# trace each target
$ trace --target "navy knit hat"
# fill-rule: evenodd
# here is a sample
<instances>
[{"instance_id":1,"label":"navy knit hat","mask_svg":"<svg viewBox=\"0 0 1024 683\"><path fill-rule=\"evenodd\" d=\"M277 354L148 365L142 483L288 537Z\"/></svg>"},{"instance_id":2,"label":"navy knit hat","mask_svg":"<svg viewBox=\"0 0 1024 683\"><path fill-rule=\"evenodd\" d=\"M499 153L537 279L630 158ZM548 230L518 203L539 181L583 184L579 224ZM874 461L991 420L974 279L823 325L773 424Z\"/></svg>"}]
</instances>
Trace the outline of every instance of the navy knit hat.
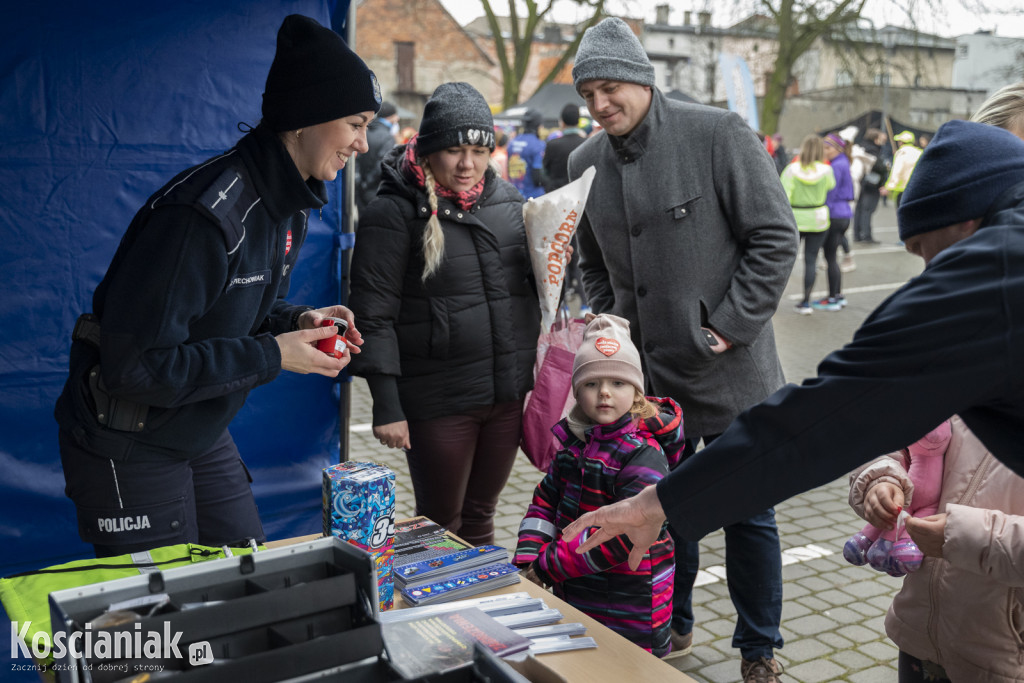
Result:
<instances>
[{"instance_id":1,"label":"navy knit hat","mask_svg":"<svg viewBox=\"0 0 1024 683\"><path fill-rule=\"evenodd\" d=\"M374 74L337 33L308 17L295 14L285 17L278 32L276 51L266 82L262 107L263 121L275 132L289 131L334 120L365 111L377 112L381 105L380 90Z\"/></svg>"},{"instance_id":2,"label":"navy knit hat","mask_svg":"<svg viewBox=\"0 0 1024 683\"><path fill-rule=\"evenodd\" d=\"M416 142L417 154L423 157L441 150L466 144L484 146L493 151L495 146L494 124L490 108L481 94L470 83L460 82L439 84L426 103Z\"/></svg>"},{"instance_id":3,"label":"navy knit hat","mask_svg":"<svg viewBox=\"0 0 1024 683\"><path fill-rule=\"evenodd\" d=\"M901 199L897 213L900 239L904 241L909 237L984 216L999 195L1013 186L1024 182L1024 141L1006 130L989 125L953 119L942 125L919 159Z\"/></svg>"},{"instance_id":4,"label":"navy knit hat","mask_svg":"<svg viewBox=\"0 0 1024 683\"><path fill-rule=\"evenodd\" d=\"M606 80L630 82L653 87L655 80L654 69L639 39L624 21L615 17L608 17L585 31L578 48L572 72L575 87L578 93L583 82L593 80Z\"/></svg>"}]
</instances>

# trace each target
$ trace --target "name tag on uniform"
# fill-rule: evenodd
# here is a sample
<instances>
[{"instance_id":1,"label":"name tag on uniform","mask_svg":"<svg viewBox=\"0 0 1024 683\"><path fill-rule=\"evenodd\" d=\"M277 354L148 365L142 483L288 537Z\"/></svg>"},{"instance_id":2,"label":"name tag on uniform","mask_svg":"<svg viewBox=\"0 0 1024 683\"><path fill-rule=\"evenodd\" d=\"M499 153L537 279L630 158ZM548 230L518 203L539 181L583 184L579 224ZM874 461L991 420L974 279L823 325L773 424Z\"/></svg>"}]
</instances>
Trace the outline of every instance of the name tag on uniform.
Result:
<instances>
[{"instance_id":1,"label":"name tag on uniform","mask_svg":"<svg viewBox=\"0 0 1024 683\"><path fill-rule=\"evenodd\" d=\"M233 277L228 285L227 290L239 287L258 286L263 286L269 284L271 279L271 270L263 270L245 274L239 274Z\"/></svg>"}]
</instances>

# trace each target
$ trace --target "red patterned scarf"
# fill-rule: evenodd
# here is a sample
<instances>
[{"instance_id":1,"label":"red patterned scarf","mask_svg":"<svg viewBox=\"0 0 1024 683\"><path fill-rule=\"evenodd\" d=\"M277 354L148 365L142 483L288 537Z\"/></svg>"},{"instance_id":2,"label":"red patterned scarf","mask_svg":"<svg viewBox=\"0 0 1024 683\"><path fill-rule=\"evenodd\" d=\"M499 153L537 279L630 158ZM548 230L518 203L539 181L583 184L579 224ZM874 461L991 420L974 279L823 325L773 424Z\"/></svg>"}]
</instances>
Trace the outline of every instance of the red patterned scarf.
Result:
<instances>
[{"instance_id":1,"label":"red patterned scarf","mask_svg":"<svg viewBox=\"0 0 1024 683\"><path fill-rule=\"evenodd\" d=\"M425 174L423 169L416 160L416 136L413 136L407 144L404 156L400 164L400 169L404 177L410 182L421 188L425 188ZM451 190L435 182L435 191L438 196L444 197L454 202L462 209L466 211L470 210L479 198L484 188L485 178L481 178L479 182L468 190L459 192Z\"/></svg>"}]
</instances>

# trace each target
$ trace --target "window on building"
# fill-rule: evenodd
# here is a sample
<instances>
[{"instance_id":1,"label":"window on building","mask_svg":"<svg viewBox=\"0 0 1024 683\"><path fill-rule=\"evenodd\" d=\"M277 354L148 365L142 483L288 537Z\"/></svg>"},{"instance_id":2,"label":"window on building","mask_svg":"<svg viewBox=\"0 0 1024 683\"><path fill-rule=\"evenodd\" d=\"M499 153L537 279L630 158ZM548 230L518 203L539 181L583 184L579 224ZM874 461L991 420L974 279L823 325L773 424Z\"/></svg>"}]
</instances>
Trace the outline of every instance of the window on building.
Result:
<instances>
[{"instance_id":1,"label":"window on building","mask_svg":"<svg viewBox=\"0 0 1024 683\"><path fill-rule=\"evenodd\" d=\"M414 72L415 46L413 42L395 42L397 78L397 92L415 92Z\"/></svg>"},{"instance_id":2,"label":"window on building","mask_svg":"<svg viewBox=\"0 0 1024 683\"><path fill-rule=\"evenodd\" d=\"M969 53L969 47L967 43L962 43L957 46L957 56L960 58L967 58Z\"/></svg>"},{"instance_id":3,"label":"window on building","mask_svg":"<svg viewBox=\"0 0 1024 683\"><path fill-rule=\"evenodd\" d=\"M853 76L850 70L846 69L841 69L836 75L836 82L835 84L837 88L848 87L853 84Z\"/></svg>"},{"instance_id":4,"label":"window on building","mask_svg":"<svg viewBox=\"0 0 1024 683\"><path fill-rule=\"evenodd\" d=\"M891 82L889 74L885 73L875 74L873 81L875 85L881 86Z\"/></svg>"},{"instance_id":5,"label":"window on building","mask_svg":"<svg viewBox=\"0 0 1024 683\"><path fill-rule=\"evenodd\" d=\"M668 38L668 47L671 49L675 48L674 47L674 38L670 38L672 37Z\"/></svg>"}]
</instances>

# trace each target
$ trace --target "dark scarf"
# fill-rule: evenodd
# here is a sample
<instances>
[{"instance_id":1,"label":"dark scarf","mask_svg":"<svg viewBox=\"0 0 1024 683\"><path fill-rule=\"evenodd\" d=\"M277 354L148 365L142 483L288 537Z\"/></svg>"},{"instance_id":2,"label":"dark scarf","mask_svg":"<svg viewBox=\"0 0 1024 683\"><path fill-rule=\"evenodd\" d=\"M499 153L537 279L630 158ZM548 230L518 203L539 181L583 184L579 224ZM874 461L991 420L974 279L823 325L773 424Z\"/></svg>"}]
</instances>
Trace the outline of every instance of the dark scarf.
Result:
<instances>
[{"instance_id":1,"label":"dark scarf","mask_svg":"<svg viewBox=\"0 0 1024 683\"><path fill-rule=\"evenodd\" d=\"M406 145L405 153L399 165L400 170L406 179L418 187L425 189L425 172L417 160L416 149L416 136L413 136ZM469 211L478 200L483 190L486 178L484 176L478 183L468 190L460 192L454 191L435 182L435 191L437 195L452 201L465 211Z\"/></svg>"}]
</instances>

